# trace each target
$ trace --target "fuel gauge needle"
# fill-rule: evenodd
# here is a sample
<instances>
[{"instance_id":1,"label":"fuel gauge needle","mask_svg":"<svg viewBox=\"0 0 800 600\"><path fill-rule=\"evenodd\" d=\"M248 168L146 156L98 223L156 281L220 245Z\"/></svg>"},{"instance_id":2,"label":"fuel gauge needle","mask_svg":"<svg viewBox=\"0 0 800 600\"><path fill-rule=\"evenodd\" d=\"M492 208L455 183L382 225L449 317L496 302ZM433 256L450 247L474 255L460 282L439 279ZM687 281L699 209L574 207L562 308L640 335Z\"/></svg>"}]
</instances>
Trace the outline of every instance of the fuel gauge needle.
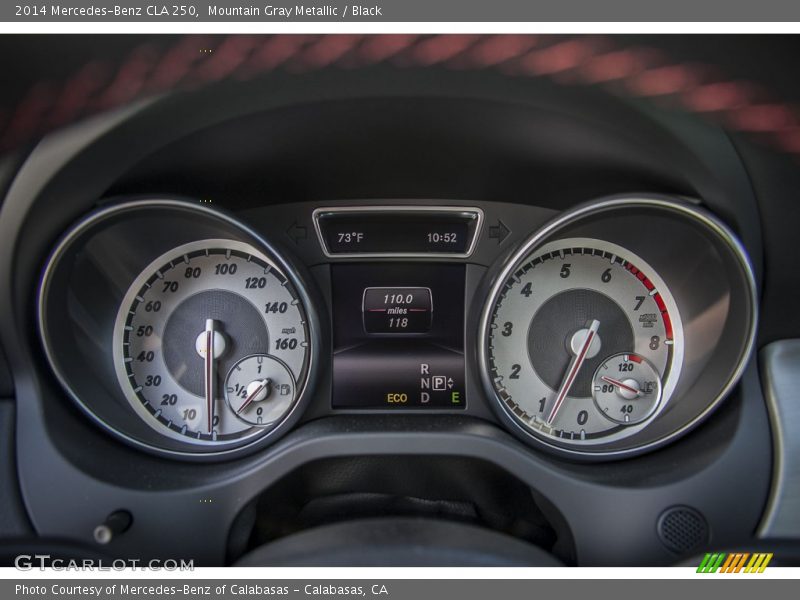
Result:
<instances>
[{"instance_id":1,"label":"fuel gauge needle","mask_svg":"<svg viewBox=\"0 0 800 600\"><path fill-rule=\"evenodd\" d=\"M599 328L600 324L599 320L592 320L586 333L585 338L578 351L575 355L568 369L565 377L561 385L555 402L547 419L547 424L550 425L555 418L577 377L579 371L584 362L592 342Z\"/></svg>"},{"instance_id":2,"label":"fuel gauge needle","mask_svg":"<svg viewBox=\"0 0 800 600\"><path fill-rule=\"evenodd\" d=\"M246 399L236 412L236 414L241 414L247 406L248 406L270 385L271 381L268 377L262 381Z\"/></svg>"}]
</instances>

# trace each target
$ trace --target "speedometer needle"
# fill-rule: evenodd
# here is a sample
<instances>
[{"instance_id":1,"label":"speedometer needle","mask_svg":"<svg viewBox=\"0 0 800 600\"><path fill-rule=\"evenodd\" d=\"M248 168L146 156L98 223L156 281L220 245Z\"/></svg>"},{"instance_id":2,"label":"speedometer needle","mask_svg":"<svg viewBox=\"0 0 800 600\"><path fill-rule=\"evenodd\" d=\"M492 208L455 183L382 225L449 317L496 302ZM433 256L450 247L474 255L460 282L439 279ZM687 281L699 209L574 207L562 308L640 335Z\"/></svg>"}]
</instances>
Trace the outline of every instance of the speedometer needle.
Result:
<instances>
[{"instance_id":1,"label":"speedometer needle","mask_svg":"<svg viewBox=\"0 0 800 600\"><path fill-rule=\"evenodd\" d=\"M586 357L592 342L599 328L600 324L599 320L592 320L586 333L585 338L569 367L557 395L556 400L547 419L547 424L551 425L570 390Z\"/></svg>"},{"instance_id":2,"label":"speedometer needle","mask_svg":"<svg viewBox=\"0 0 800 600\"><path fill-rule=\"evenodd\" d=\"M207 318L205 332L205 367L204 371L205 387L205 395L207 407L207 422L208 433L212 433L213 424L215 397L215 358L214 353L215 321Z\"/></svg>"}]
</instances>

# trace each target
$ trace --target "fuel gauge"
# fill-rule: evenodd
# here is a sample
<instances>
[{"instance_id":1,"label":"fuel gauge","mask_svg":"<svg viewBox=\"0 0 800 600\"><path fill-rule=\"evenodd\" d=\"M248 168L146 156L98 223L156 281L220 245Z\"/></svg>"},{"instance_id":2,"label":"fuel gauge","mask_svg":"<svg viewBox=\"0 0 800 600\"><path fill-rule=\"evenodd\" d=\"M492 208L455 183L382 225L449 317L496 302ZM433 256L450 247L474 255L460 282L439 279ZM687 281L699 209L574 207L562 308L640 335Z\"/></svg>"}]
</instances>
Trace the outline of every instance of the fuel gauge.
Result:
<instances>
[{"instance_id":1,"label":"fuel gauge","mask_svg":"<svg viewBox=\"0 0 800 600\"><path fill-rule=\"evenodd\" d=\"M235 363L228 373L225 382L225 399L230 410L241 420L251 425L260 426L268 426L283 416L292 406L295 395L295 382L287 366L280 360L271 355L249 355Z\"/></svg>"}]
</instances>

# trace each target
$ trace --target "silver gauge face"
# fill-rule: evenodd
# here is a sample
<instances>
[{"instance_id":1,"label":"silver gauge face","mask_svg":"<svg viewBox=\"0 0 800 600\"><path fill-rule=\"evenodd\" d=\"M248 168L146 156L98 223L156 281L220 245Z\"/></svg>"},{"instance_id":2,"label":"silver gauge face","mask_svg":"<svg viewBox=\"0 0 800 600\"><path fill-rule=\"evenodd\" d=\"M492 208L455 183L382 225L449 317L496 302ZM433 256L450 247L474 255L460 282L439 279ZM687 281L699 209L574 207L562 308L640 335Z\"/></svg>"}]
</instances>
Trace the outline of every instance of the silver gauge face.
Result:
<instances>
[{"instance_id":1,"label":"silver gauge face","mask_svg":"<svg viewBox=\"0 0 800 600\"><path fill-rule=\"evenodd\" d=\"M683 359L683 340L681 320L675 302L661 278L643 260L620 246L596 239L574 238L551 241L524 258L500 285L487 324L486 362L494 390L505 411L530 435L570 446L589 446L623 438L639 430L663 408L674 390ZM644 390L649 383L654 390L623 402L630 389ZM617 383L600 382L605 370L624 369L610 377Z\"/></svg>"},{"instance_id":2,"label":"silver gauge face","mask_svg":"<svg viewBox=\"0 0 800 600\"><path fill-rule=\"evenodd\" d=\"M295 396L295 387L294 378L287 365L273 356L261 355L252 355L239 360L230 370L225 381L225 399L230 411L247 424L259 427L265 427L271 425L282 417L290 408Z\"/></svg>"},{"instance_id":3,"label":"silver gauge face","mask_svg":"<svg viewBox=\"0 0 800 600\"><path fill-rule=\"evenodd\" d=\"M287 278L270 259L250 245L232 240L210 239L180 246L154 260L133 283L123 301L116 320L114 336L114 358L118 379L128 401L146 423L163 435L189 443L211 445L240 440L265 433L265 425L273 424L293 406L309 366L309 337L305 310L298 295ZM270 364L280 363L282 372L270 375L278 385L291 380L290 388L279 388L280 403L270 402L269 419L259 423L233 411L225 400L226 376L253 355Z\"/></svg>"}]
</instances>

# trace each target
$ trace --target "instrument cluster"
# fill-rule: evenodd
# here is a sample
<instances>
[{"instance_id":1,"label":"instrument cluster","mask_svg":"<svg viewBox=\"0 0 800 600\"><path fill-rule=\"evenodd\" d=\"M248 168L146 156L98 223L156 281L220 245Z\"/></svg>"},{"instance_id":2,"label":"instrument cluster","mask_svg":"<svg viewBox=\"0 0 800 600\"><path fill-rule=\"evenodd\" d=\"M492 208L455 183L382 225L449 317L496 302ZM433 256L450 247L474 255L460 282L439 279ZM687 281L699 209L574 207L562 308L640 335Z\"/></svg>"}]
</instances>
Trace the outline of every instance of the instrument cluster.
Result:
<instances>
[{"instance_id":1,"label":"instrument cluster","mask_svg":"<svg viewBox=\"0 0 800 600\"><path fill-rule=\"evenodd\" d=\"M682 198L648 196L603 198L555 215L512 240L492 203L335 203L309 206L312 253L300 254L246 213L236 215L187 200L157 199L116 201L85 217L64 235L50 256L39 292L39 333L52 371L76 405L108 434L148 452L184 459L212 459L252 452L271 443L311 414L418 412L428 414L472 414L499 424L536 449L580 460L619 458L658 448L690 430L713 411L737 382L753 346L757 312L755 286L747 253L730 229L717 216Z\"/></svg>"}]
</instances>

